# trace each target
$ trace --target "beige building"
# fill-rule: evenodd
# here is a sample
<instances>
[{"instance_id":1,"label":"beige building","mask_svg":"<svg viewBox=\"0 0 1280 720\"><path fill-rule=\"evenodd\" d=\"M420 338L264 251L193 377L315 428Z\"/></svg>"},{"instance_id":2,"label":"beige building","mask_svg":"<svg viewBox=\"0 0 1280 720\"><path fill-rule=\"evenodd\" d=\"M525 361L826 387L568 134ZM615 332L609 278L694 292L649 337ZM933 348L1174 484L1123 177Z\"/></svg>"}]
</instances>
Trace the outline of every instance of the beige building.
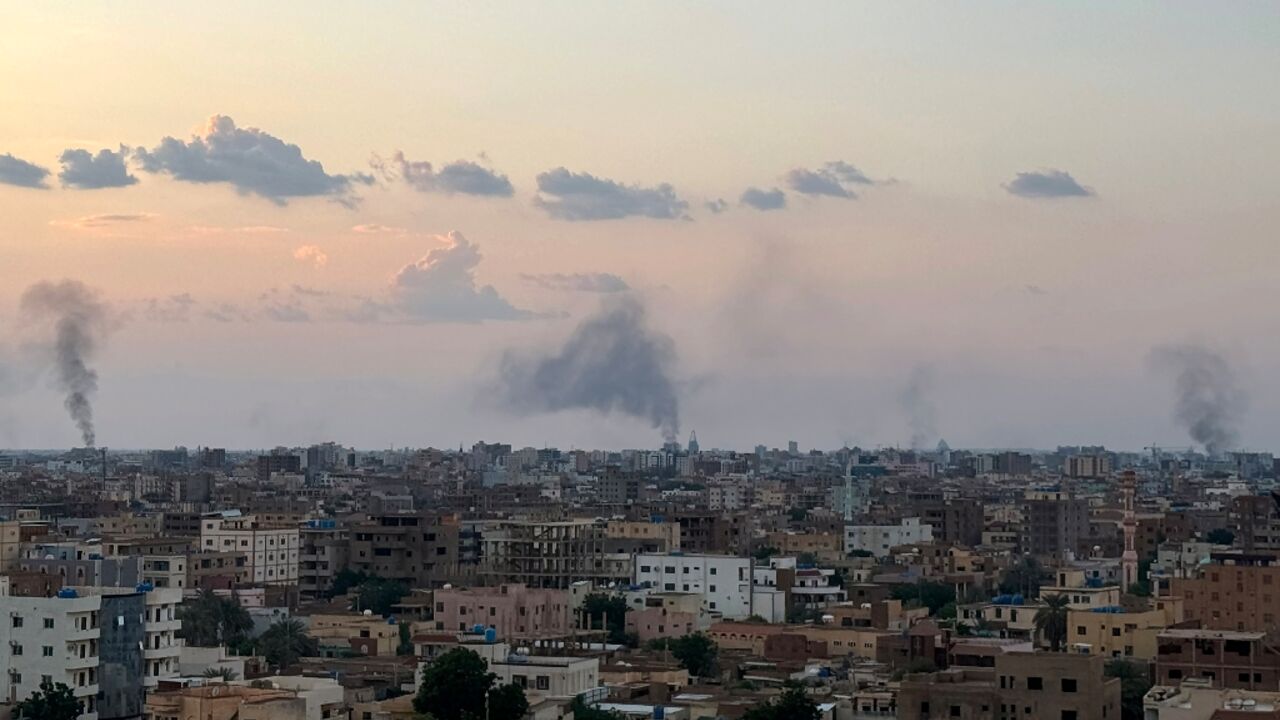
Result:
<instances>
[{"instance_id":1,"label":"beige building","mask_svg":"<svg viewBox=\"0 0 1280 720\"><path fill-rule=\"evenodd\" d=\"M678 523L639 521L611 520L606 525L605 532L606 538L650 541L654 543L653 548L646 548L645 552L663 552L680 550L680 527Z\"/></svg>"},{"instance_id":2,"label":"beige building","mask_svg":"<svg viewBox=\"0 0 1280 720\"><path fill-rule=\"evenodd\" d=\"M1151 609L1144 612L1096 612L1085 610L1069 611L1067 645L1074 651L1101 655L1107 657L1131 657L1149 661L1154 660L1157 654L1157 636L1164 629L1181 621L1181 604L1170 602L1161 609Z\"/></svg>"},{"instance_id":3,"label":"beige building","mask_svg":"<svg viewBox=\"0 0 1280 720\"><path fill-rule=\"evenodd\" d=\"M298 526L262 520L252 515L243 516L236 513L213 513L201 518L201 550L205 552L244 552L247 564L239 570L240 583L296 585L299 576L300 534Z\"/></svg>"},{"instance_id":4,"label":"beige building","mask_svg":"<svg viewBox=\"0 0 1280 720\"><path fill-rule=\"evenodd\" d=\"M367 616L359 614L320 614L309 616L310 623L306 634L316 639L323 646L337 646L348 647L361 654L371 656L394 656L399 642L399 627L397 623L391 623L379 616Z\"/></svg>"}]
</instances>

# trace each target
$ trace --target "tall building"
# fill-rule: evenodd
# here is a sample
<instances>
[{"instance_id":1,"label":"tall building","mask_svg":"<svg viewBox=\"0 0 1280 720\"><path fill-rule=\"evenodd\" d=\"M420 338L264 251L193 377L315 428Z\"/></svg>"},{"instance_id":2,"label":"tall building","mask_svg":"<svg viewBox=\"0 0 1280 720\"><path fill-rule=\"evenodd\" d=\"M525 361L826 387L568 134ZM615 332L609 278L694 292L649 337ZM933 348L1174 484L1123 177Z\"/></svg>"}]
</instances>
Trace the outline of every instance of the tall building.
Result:
<instances>
[{"instance_id":1,"label":"tall building","mask_svg":"<svg viewBox=\"0 0 1280 720\"><path fill-rule=\"evenodd\" d=\"M350 524L347 563L351 569L384 578L401 581L412 587L436 587L449 581L457 571L459 554L459 526L453 516L425 511L411 513L386 513L368 516Z\"/></svg>"},{"instance_id":2,"label":"tall building","mask_svg":"<svg viewBox=\"0 0 1280 720\"><path fill-rule=\"evenodd\" d=\"M519 583L532 588L568 588L572 583L583 580L598 582L627 582L631 575L631 556L606 552L607 533L603 523L583 519L560 521L533 521L503 520L489 523L482 534L483 558L479 570L479 577L490 584Z\"/></svg>"},{"instance_id":3,"label":"tall building","mask_svg":"<svg viewBox=\"0 0 1280 720\"><path fill-rule=\"evenodd\" d=\"M699 453L700 449L696 434L696 431L691 431L687 446L688 455L695 455Z\"/></svg>"},{"instance_id":4,"label":"tall building","mask_svg":"<svg viewBox=\"0 0 1280 720\"><path fill-rule=\"evenodd\" d=\"M1082 545L1088 545L1090 523L1088 501L1083 498L1077 498L1068 493L1053 491L1027 491L1023 504L1022 551L1029 555L1063 560L1070 554L1079 552Z\"/></svg>"},{"instance_id":5,"label":"tall building","mask_svg":"<svg viewBox=\"0 0 1280 720\"><path fill-rule=\"evenodd\" d=\"M1251 555L1232 553L1211 553L1211 564L1199 566L1194 577L1172 579L1171 594L1184 598L1184 611L1186 619L1198 621L1205 629L1259 632L1280 632L1280 558L1270 555Z\"/></svg>"},{"instance_id":6,"label":"tall building","mask_svg":"<svg viewBox=\"0 0 1280 720\"><path fill-rule=\"evenodd\" d=\"M238 510L206 514L201 520L201 552L244 552L247 562L242 570L240 582L258 584L296 585L298 581L300 535L298 525L260 520L255 515L240 515Z\"/></svg>"}]
</instances>

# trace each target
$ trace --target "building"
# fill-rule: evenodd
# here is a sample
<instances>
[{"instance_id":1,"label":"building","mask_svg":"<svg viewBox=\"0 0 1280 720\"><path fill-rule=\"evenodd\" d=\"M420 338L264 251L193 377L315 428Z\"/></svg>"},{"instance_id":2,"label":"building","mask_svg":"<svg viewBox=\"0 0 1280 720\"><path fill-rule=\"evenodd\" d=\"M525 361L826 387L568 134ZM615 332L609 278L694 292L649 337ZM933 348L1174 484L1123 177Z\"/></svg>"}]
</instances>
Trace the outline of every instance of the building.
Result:
<instances>
[{"instance_id":1,"label":"building","mask_svg":"<svg viewBox=\"0 0 1280 720\"><path fill-rule=\"evenodd\" d=\"M519 584L505 584L496 587L456 588L439 589L434 592L435 610L432 621L436 630L465 632L478 625L495 629L498 637L509 642L517 642L568 636L573 628L569 592L565 590L532 588Z\"/></svg>"},{"instance_id":2,"label":"building","mask_svg":"<svg viewBox=\"0 0 1280 720\"><path fill-rule=\"evenodd\" d=\"M296 585L298 581L300 534L297 525L261 520L252 515L240 515L238 511L211 513L201 519L201 552L245 552L246 565L240 569L240 582L245 583L275 585Z\"/></svg>"},{"instance_id":3,"label":"building","mask_svg":"<svg viewBox=\"0 0 1280 720\"><path fill-rule=\"evenodd\" d=\"M9 703L31 696L44 680L65 683L82 702L81 720L139 717L143 711L143 689L154 687L162 679L177 676L181 642L175 637L180 624L174 613L183 593L179 590L154 590L147 592L129 590L64 589L55 597L24 597L0 596L0 610L6 618L0 624L0 663L8 670L0 675L0 697Z\"/></svg>"},{"instance_id":4,"label":"building","mask_svg":"<svg viewBox=\"0 0 1280 720\"><path fill-rule=\"evenodd\" d=\"M393 513L370 515L350 523L347 563L351 569L384 578L400 581L412 587L436 587L451 579L458 569L459 527L453 516L424 511L413 513ZM339 570L330 564L330 570Z\"/></svg>"},{"instance_id":5,"label":"building","mask_svg":"<svg viewBox=\"0 0 1280 720\"><path fill-rule=\"evenodd\" d=\"M1186 680L1196 680L1216 688L1275 691L1280 690L1280 650L1263 633L1193 629L1168 629L1158 634L1158 648L1155 660L1155 682L1159 685L1175 686Z\"/></svg>"},{"instance_id":6,"label":"building","mask_svg":"<svg viewBox=\"0 0 1280 720\"><path fill-rule=\"evenodd\" d=\"M1112 454L1097 454L1068 455L1063 462L1063 474L1070 478L1089 479L1103 479L1109 477L1114 470Z\"/></svg>"},{"instance_id":7,"label":"building","mask_svg":"<svg viewBox=\"0 0 1280 720\"><path fill-rule=\"evenodd\" d=\"M909 675L903 680L899 694L897 717L901 720L926 720L958 718L966 720L1117 720L1120 716L1120 680L1104 676L1104 658L1098 656L1061 653L1007 652L996 655L993 669L955 668L939 672Z\"/></svg>"},{"instance_id":8,"label":"building","mask_svg":"<svg viewBox=\"0 0 1280 720\"><path fill-rule=\"evenodd\" d=\"M269 482L273 473L299 473L302 469L302 457L292 454L273 454L258 456L256 465L258 481L262 483Z\"/></svg>"},{"instance_id":9,"label":"building","mask_svg":"<svg viewBox=\"0 0 1280 720\"><path fill-rule=\"evenodd\" d=\"M1127 612L1121 607L1103 608L1099 611L1091 610L1073 610L1069 611L1067 644L1074 651L1101 655L1105 657L1131 657L1147 661L1153 661L1157 653L1157 637L1161 631L1181 621L1182 604L1171 601L1161 609L1153 609L1141 612Z\"/></svg>"},{"instance_id":10,"label":"building","mask_svg":"<svg viewBox=\"0 0 1280 720\"><path fill-rule=\"evenodd\" d=\"M692 593L702 595L705 610L719 613L726 618L743 619L754 613L752 594L752 559L721 555L687 554L637 554L634 561L634 583L666 592Z\"/></svg>"},{"instance_id":11,"label":"building","mask_svg":"<svg viewBox=\"0 0 1280 720\"><path fill-rule=\"evenodd\" d=\"M1212 553L1211 564L1200 566L1194 577L1171 579L1171 593L1184 599L1186 619L1198 621L1207 629L1268 632L1280 630L1280 559L1269 555L1250 555L1230 553Z\"/></svg>"},{"instance_id":12,"label":"building","mask_svg":"<svg viewBox=\"0 0 1280 720\"><path fill-rule=\"evenodd\" d=\"M1195 681L1187 681L1175 687L1157 685L1149 690L1144 699L1144 720L1266 720L1280 719L1280 693L1275 692L1216 689Z\"/></svg>"},{"instance_id":13,"label":"building","mask_svg":"<svg viewBox=\"0 0 1280 720\"><path fill-rule=\"evenodd\" d=\"M339 527L337 521L329 519L308 520L300 529L299 582L299 592L304 597L315 599L323 596L332 587L334 578L349 563L349 533L346 527Z\"/></svg>"},{"instance_id":14,"label":"building","mask_svg":"<svg viewBox=\"0 0 1280 720\"><path fill-rule=\"evenodd\" d=\"M844 549L846 554L858 552L868 552L879 558L888 556L892 548L903 545L932 542L933 536L933 526L922 523L920 517L903 518L898 525L846 525L844 531Z\"/></svg>"},{"instance_id":15,"label":"building","mask_svg":"<svg viewBox=\"0 0 1280 720\"><path fill-rule=\"evenodd\" d=\"M1088 501L1083 498L1077 498L1068 493L1053 491L1028 491L1022 505L1023 521L1021 536L1023 552L1034 556L1064 560L1079 552L1082 546L1088 546L1090 521Z\"/></svg>"},{"instance_id":16,"label":"building","mask_svg":"<svg viewBox=\"0 0 1280 720\"><path fill-rule=\"evenodd\" d=\"M486 526L483 536L483 561L479 569L480 578L490 584L519 583L534 588L551 588L566 589L575 582L585 580L595 582L629 582L631 575L631 555L606 552L606 525L592 520L542 521L503 520L493 522Z\"/></svg>"}]
</instances>

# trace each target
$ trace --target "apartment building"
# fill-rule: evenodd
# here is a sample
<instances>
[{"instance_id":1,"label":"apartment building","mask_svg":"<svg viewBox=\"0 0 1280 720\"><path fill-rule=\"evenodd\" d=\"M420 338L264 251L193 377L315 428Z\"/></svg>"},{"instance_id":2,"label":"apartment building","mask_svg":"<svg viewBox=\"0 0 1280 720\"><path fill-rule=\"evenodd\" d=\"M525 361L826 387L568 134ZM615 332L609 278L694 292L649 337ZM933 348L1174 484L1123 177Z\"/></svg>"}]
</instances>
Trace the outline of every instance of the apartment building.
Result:
<instances>
[{"instance_id":1,"label":"apartment building","mask_svg":"<svg viewBox=\"0 0 1280 720\"><path fill-rule=\"evenodd\" d=\"M485 527L483 538L483 561L479 568L479 577L488 584L517 583L533 588L569 588L571 584L583 580L595 583L628 582L631 576L631 554L609 553L606 548L606 526L593 520L575 519L555 521L502 520L492 522Z\"/></svg>"},{"instance_id":2,"label":"apartment building","mask_svg":"<svg viewBox=\"0 0 1280 720\"><path fill-rule=\"evenodd\" d=\"M1210 564L1200 566L1192 578L1174 578L1171 582L1171 593L1184 599L1186 619L1199 621L1205 629L1268 632L1280 630L1280 558L1270 555L1250 555L1238 553L1212 553Z\"/></svg>"},{"instance_id":3,"label":"apartment building","mask_svg":"<svg viewBox=\"0 0 1280 720\"><path fill-rule=\"evenodd\" d=\"M891 549L902 545L931 542L933 538L933 526L923 523L919 517L903 518L897 525L846 525L844 531L844 549L846 554L857 552L869 552L877 558L888 557Z\"/></svg>"},{"instance_id":4,"label":"apartment building","mask_svg":"<svg viewBox=\"0 0 1280 720\"><path fill-rule=\"evenodd\" d=\"M510 642L525 641L568 636L573 627L570 594L567 590L555 589L531 588L521 584L505 584L495 587L455 588L438 589L434 593L435 610L433 620L435 629L441 631L466 631L477 625L495 629L498 637Z\"/></svg>"},{"instance_id":5,"label":"apartment building","mask_svg":"<svg viewBox=\"0 0 1280 720\"><path fill-rule=\"evenodd\" d=\"M349 529L340 526L336 520L328 519L307 521L300 529L299 592L304 597L312 599L321 597L331 588L335 575L349 564Z\"/></svg>"},{"instance_id":6,"label":"apartment building","mask_svg":"<svg viewBox=\"0 0 1280 720\"><path fill-rule=\"evenodd\" d=\"M1087 499L1074 497L1069 493L1054 491L1028 491L1022 504L1021 551L1033 556L1063 560L1087 547L1090 530L1089 506Z\"/></svg>"},{"instance_id":7,"label":"apartment building","mask_svg":"<svg viewBox=\"0 0 1280 720\"><path fill-rule=\"evenodd\" d=\"M388 513L363 516L349 523L346 564L352 569L385 578L400 581L412 587L437 587L452 579L458 569L459 527L454 516L423 511L414 513ZM341 570L333 564L339 560L340 551L335 551L327 561L319 559L320 553L316 552L317 562L330 562L329 570ZM313 583L322 580L313 575Z\"/></svg>"},{"instance_id":8,"label":"apartment building","mask_svg":"<svg viewBox=\"0 0 1280 720\"><path fill-rule=\"evenodd\" d=\"M752 597L752 559L721 555L689 554L639 554L635 556L634 583L667 592L695 593L703 596L705 608L733 619L743 619L753 614Z\"/></svg>"},{"instance_id":9,"label":"apartment building","mask_svg":"<svg viewBox=\"0 0 1280 720\"><path fill-rule=\"evenodd\" d=\"M676 523L670 523L655 519L648 521L611 520L606 523L605 536L610 540L638 540L644 552L668 552L680 550L680 526Z\"/></svg>"},{"instance_id":10,"label":"apartment building","mask_svg":"<svg viewBox=\"0 0 1280 720\"><path fill-rule=\"evenodd\" d=\"M1176 686L1186 680L1195 680L1215 688L1275 691L1280 690L1280 651L1265 633L1196 629L1168 629L1159 633L1157 653L1155 660L1155 682L1159 685Z\"/></svg>"},{"instance_id":11,"label":"apartment building","mask_svg":"<svg viewBox=\"0 0 1280 720\"><path fill-rule=\"evenodd\" d=\"M240 571L244 582L269 585L297 585L300 548L300 533L297 525L266 520L253 515L241 515L237 510L210 514L202 518L200 547L202 552L245 552L246 566Z\"/></svg>"}]
</instances>

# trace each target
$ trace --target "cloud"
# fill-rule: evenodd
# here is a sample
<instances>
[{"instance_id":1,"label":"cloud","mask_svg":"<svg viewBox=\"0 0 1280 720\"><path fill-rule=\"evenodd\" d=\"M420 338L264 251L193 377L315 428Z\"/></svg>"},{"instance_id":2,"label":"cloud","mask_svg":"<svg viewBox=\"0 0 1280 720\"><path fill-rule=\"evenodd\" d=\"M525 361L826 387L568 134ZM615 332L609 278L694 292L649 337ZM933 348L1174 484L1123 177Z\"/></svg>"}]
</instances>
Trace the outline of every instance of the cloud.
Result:
<instances>
[{"instance_id":1,"label":"cloud","mask_svg":"<svg viewBox=\"0 0 1280 720\"><path fill-rule=\"evenodd\" d=\"M875 182L854 166L844 161L832 161L826 163L823 167L816 170L797 168L790 171L785 177L787 184L793 191L810 196L828 196L849 199L857 199L857 194L847 186L854 185L874 186Z\"/></svg>"},{"instance_id":2,"label":"cloud","mask_svg":"<svg viewBox=\"0 0 1280 720\"><path fill-rule=\"evenodd\" d=\"M636 216L660 219L685 219L688 203L677 196L670 184L663 183L653 187L630 186L584 173L573 173L562 166L540 174L536 177L539 194L534 201L535 205L543 209L553 218L572 221L608 220Z\"/></svg>"},{"instance_id":3,"label":"cloud","mask_svg":"<svg viewBox=\"0 0 1280 720\"><path fill-rule=\"evenodd\" d=\"M1027 293L1033 295L1040 296L1048 294L1047 290L1040 286L1035 284L1027 284L1023 287Z\"/></svg>"},{"instance_id":4,"label":"cloud","mask_svg":"<svg viewBox=\"0 0 1280 720\"><path fill-rule=\"evenodd\" d=\"M1081 185L1067 172L1054 169L1047 169L1042 171L1018 173L1012 181L1002 186L1011 194L1021 197L1035 199L1069 197L1089 197L1095 195L1093 190Z\"/></svg>"},{"instance_id":5,"label":"cloud","mask_svg":"<svg viewBox=\"0 0 1280 720\"><path fill-rule=\"evenodd\" d=\"M397 151L390 160L390 166L377 157L372 164L386 177L393 179L397 177L417 191L495 197L512 197L514 189L508 177L473 161L460 160L444 165L437 173L430 162L408 160L402 151Z\"/></svg>"},{"instance_id":6,"label":"cloud","mask_svg":"<svg viewBox=\"0 0 1280 720\"><path fill-rule=\"evenodd\" d=\"M300 262L312 264L316 269L320 269L326 266L328 262L328 255L319 247L315 245L303 245L294 250L293 257Z\"/></svg>"},{"instance_id":7,"label":"cloud","mask_svg":"<svg viewBox=\"0 0 1280 720\"><path fill-rule=\"evenodd\" d=\"M405 232L404 228L389 226L378 224L359 224L351 227L351 231L362 234L401 234Z\"/></svg>"},{"instance_id":8,"label":"cloud","mask_svg":"<svg viewBox=\"0 0 1280 720\"><path fill-rule=\"evenodd\" d=\"M575 273L571 274L555 273L547 274L521 274L522 279L549 290L580 292L609 293L623 292L629 289L629 285L619 276L609 273Z\"/></svg>"},{"instance_id":9,"label":"cloud","mask_svg":"<svg viewBox=\"0 0 1280 720\"><path fill-rule=\"evenodd\" d=\"M18 158L10 154L2 154L0 158L0 184L5 184L22 187L47 190L48 186L45 180L50 173L48 169Z\"/></svg>"},{"instance_id":10,"label":"cloud","mask_svg":"<svg viewBox=\"0 0 1280 720\"><path fill-rule=\"evenodd\" d=\"M754 187L750 187L741 194L740 203L762 211L784 209L786 205L786 197L784 192L777 188L766 190Z\"/></svg>"},{"instance_id":11,"label":"cloud","mask_svg":"<svg viewBox=\"0 0 1280 720\"><path fill-rule=\"evenodd\" d=\"M107 149L100 150L96 156L84 149L66 149L59 158L62 168L58 176L63 187L82 189L98 189L130 186L138 182L136 177L129 174L125 161L130 149L121 145L118 152Z\"/></svg>"},{"instance_id":12,"label":"cloud","mask_svg":"<svg viewBox=\"0 0 1280 720\"><path fill-rule=\"evenodd\" d=\"M485 320L519 320L534 317L532 313L514 307L490 285L478 286L473 273L482 258L477 246L469 242L461 233L454 231L443 237L437 237L447 246L434 249L421 259L400 269L392 280L393 306L408 319L420 322L479 322Z\"/></svg>"},{"instance_id":13,"label":"cloud","mask_svg":"<svg viewBox=\"0 0 1280 720\"><path fill-rule=\"evenodd\" d=\"M120 214L103 214L93 215L67 220L56 220L50 221L50 225L78 229L93 229L109 227L127 224L149 222L160 216L153 213L124 213Z\"/></svg>"},{"instance_id":14,"label":"cloud","mask_svg":"<svg viewBox=\"0 0 1280 720\"><path fill-rule=\"evenodd\" d=\"M141 148L135 151L135 157L146 172L170 174L176 180L195 183L229 183L240 193L257 195L284 206L289 199L301 197L329 197L349 206L355 204L354 185L369 184L374 180L370 175L334 175L326 172L320 162L305 158L300 148L255 128L238 128L229 116L213 116L201 135L194 136L187 142L167 136L151 151Z\"/></svg>"},{"instance_id":15,"label":"cloud","mask_svg":"<svg viewBox=\"0 0 1280 720\"><path fill-rule=\"evenodd\" d=\"M189 232L202 235L231 233L244 234L278 234L290 232L289 228L265 225L230 227L196 225L185 228Z\"/></svg>"},{"instance_id":16,"label":"cloud","mask_svg":"<svg viewBox=\"0 0 1280 720\"><path fill-rule=\"evenodd\" d=\"M715 214L721 213L728 209L729 203L722 198L718 198L713 200L705 202L704 205L706 209Z\"/></svg>"}]
</instances>

